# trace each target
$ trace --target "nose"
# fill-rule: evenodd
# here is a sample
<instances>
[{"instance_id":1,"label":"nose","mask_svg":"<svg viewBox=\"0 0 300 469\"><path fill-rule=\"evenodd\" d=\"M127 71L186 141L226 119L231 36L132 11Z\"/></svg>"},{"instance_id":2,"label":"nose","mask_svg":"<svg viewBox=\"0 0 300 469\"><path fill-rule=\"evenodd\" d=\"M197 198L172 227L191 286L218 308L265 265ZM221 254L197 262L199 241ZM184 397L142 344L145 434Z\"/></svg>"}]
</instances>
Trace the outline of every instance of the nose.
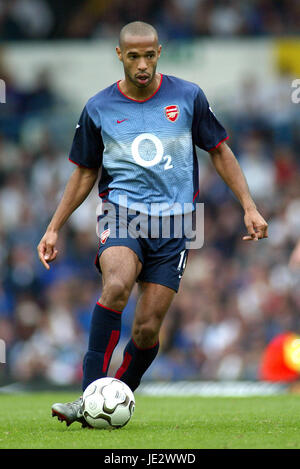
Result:
<instances>
[{"instance_id":1,"label":"nose","mask_svg":"<svg viewBox=\"0 0 300 469\"><path fill-rule=\"evenodd\" d=\"M138 69L141 71L145 71L147 69L147 65L146 60L142 57L139 61L138 65Z\"/></svg>"}]
</instances>

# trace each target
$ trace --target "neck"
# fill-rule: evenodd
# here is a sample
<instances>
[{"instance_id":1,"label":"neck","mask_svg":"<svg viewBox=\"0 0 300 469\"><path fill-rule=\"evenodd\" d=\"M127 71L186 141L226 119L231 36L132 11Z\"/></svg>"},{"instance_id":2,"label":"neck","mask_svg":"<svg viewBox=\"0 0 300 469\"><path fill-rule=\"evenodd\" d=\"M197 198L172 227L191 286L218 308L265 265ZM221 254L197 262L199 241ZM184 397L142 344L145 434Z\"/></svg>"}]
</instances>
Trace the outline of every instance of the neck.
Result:
<instances>
[{"instance_id":1,"label":"neck","mask_svg":"<svg viewBox=\"0 0 300 469\"><path fill-rule=\"evenodd\" d=\"M126 77L118 83L121 90L124 94L130 98L143 101L149 98L156 92L160 85L161 79L161 74L156 73L153 80L148 86L144 88L139 88Z\"/></svg>"}]
</instances>

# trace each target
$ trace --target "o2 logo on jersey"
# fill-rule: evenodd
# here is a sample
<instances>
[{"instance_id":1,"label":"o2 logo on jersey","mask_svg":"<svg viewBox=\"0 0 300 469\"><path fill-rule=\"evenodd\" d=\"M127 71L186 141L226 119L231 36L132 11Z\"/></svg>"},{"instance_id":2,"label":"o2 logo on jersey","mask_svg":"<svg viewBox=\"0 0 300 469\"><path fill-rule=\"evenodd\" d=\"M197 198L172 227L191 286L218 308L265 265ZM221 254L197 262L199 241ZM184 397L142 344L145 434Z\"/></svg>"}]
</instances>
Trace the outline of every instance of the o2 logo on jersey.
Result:
<instances>
[{"instance_id":1,"label":"o2 logo on jersey","mask_svg":"<svg viewBox=\"0 0 300 469\"><path fill-rule=\"evenodd\" d=\"M148 133L143 133L134 139L133 143L131 148L133 157L137 164L141 166L146 168L154 166L158 164L162 161L165 161L164 169L167 170L173 168L173 166L171 163L172 159L170 155L164 155L164 150L163 145L160 139L156 136L152 134ZM140 154L139 148L141 143L146 140L150 140L154 145L156 150L156 154L151 160L147 160L143 158Z\"/></svg>"},{"instance_id":2,"label":"o2 logo on jersey","mask_svg":"<svg viewBox=\"0 0 300 469\"><path fill-rule=\"evenodd\" d=\"M166 107L165 108L165 114L168 120L172 121L170 122L174 122L178 119L179 115L179 107L176 105L171 105Z\"/></svg>"}]
</instances>

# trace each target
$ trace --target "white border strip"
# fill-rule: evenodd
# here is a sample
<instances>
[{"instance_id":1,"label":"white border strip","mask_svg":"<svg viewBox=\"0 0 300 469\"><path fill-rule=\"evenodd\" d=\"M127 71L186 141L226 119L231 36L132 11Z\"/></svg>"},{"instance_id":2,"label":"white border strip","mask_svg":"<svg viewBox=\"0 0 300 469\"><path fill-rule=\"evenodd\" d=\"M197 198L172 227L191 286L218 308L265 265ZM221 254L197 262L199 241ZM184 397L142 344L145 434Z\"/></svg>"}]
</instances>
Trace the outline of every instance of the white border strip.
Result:
<instances>
[{"instance_id":1,"label":"white border strip","mask_svg":"<svg viewBox=\"0 0 300 469\"><path fill-rule=\"evenodd\" d=\"M256 382L244 381L246 382L217 382L203 381L199 382L181 381L176 382L161 383L145 383L140 385L137 391L137 394L153 396L183 396L222 397L238 397L261 396L267 396L274 395L285 394L289 391L287 385L278 383Z\"/></svg>"}]
</instances>

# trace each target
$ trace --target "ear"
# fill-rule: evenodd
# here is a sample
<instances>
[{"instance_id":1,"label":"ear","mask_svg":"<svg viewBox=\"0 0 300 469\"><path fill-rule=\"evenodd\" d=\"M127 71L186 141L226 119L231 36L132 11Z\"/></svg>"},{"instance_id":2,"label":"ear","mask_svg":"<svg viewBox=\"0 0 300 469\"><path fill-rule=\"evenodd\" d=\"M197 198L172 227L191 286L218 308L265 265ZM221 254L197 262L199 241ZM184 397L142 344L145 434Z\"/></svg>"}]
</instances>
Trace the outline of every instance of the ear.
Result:
<instances>
[{"instance_id":1,"label":"ear","mask_svg":"<svg viewBox=\"0 0 300 469\"><path fill-rule=\"evenodd\" d=\"M159 59L161 55L162 45L159 45L158 48L158 57Z\"/></svg>"},{"instance_id":2,"label":"ear","mask_svg":"<svg viewBox=\"0 0 300 469\"><path fill-rule=\"evenodd\" d=\"M120 61L122 61L122 54L121 50L119 46L116 47L116 52Z\"/></svg>"}]
</instances>

